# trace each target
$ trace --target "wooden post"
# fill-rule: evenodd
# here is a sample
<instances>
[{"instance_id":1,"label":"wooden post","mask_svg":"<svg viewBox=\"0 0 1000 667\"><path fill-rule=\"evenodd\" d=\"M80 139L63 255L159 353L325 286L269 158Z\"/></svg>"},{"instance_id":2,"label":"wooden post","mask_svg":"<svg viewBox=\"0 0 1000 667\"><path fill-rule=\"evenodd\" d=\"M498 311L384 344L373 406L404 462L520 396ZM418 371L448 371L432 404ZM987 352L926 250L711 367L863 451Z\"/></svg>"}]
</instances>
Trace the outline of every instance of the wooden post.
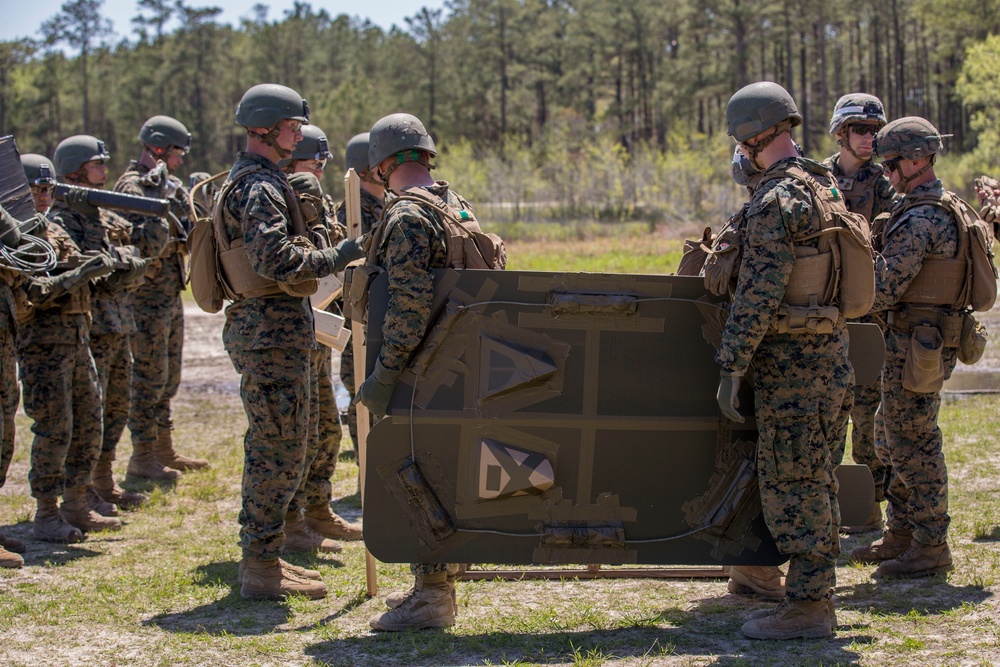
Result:
<instances>
[{"instance_id":1,"label":"wooden post","mask_svg":"<svg viewBox=\"0 0 1000 667\"><path fill-rule=\"evenodd\" d=\"M346 173L344 177L347 230L349 239L355 239L362 235L362 224L360 202L360 179L352 167ZM370 427L370 415L368 409L359 402L355 404L357 417L359 481L359 494L364 508L366 464L367 438ZM352 340L355 369L355 386L355 396L366 376L366 348L364 326L358 314L351 312L352 330ZM372 598L378 594L377 572L374 557L365 546L365 566L367 589L367 595ZM351 295L345 293L345 304ZM360 259L356 264L364 261Z\"/></svg>"}]
</instances>

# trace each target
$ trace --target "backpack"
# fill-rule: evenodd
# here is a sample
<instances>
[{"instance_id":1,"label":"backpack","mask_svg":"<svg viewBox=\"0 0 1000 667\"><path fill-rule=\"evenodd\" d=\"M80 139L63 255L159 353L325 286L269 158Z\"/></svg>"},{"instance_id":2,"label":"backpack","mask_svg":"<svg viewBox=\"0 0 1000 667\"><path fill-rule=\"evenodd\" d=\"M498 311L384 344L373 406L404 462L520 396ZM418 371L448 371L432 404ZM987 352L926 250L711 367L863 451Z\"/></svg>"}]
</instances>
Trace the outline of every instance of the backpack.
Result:
<instances>
[{"instance_id":1,"label":"backpack","mask_svg":"<svg viewBox=\"0 0 1000 667\"><path fill-rule=\"evenodd\" d=\"M196 198L201 189L209 183L226 175L230 172L222 172L196 184L189 193L189 205L194 223L188 238L188 246L190 258L190 284L192 293L199 307L205 312L216 313L222 309L225 295L218 264L218 249L214 233L212 211L206 211L207 215L198 215L203 210Z\"/></svg>"},{"instance_id":2,"label":"backpack","mask_svg":"<svg viewBox=\"0 0 1000 667\"><path fill-rule=\"evenodd\" d=\"M711 227L704 227L702 239L688 239L684 241L683 254L675 275L696 276L700 275L715 238Z\"/></svg>"},{"instance_id":3,"label":"backpack","mask_svg":"<svg viewBox=\"0 0 1000 667\"><path fill-rule=\"evenodd\" d=\"M798 306L808 306L813 300L824 306L836 304L842 314L848 319L861 317L869 312L875 300L875 266L869 224L862 215L848 211L841 193L835 185L825 186L801 167L791 164L774 174L770 178L786 176L805 184L813 195L813 204L820 216L822 230L793 239L796 246L796 260L786 294L786 302ZM818 252L802 243L816 238L820 239ZM817 280L825 281L820 298L816 298Z\"/></svg>"},{"instance_id":4,"label":"backpack","mask_svg":"<svg viewBox=\"0 0 1000 667\"><path fill-rule=\"evenodd\" d=\"M994 236L992 225L984 221L968 203L953 193L946 191L940 198L929 193L905 198L898 212L894 212L894 220L898 220L907 210L920 205L934 205L950 212L958 225L958 249L955 258L930 260L947 271L946 266L958 262L964 270L964 275L960 275L961 283L952 305L959 310L969 308L977 312L989 311L996 302L998 273L993 252ZM920 279L921 270L911 285ZM930 265L925 259L925 268Z\"/></svg>"}]
</instances>

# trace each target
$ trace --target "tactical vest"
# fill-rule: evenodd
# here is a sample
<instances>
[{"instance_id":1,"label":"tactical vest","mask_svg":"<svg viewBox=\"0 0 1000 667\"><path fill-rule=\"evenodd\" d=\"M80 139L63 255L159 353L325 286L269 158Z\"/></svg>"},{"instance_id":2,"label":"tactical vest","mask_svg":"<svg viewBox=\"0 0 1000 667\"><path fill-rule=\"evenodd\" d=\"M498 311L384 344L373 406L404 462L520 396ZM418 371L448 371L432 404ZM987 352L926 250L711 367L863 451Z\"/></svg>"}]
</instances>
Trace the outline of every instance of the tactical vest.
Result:
<instances>
[{"instance_id":1,"label":"tactical vest","mask_svg":"<svg viewBox=\"0 0 1000 667\"><path fill-rule=\"evenodd\" d=\"M839 188L844 198L849 211L863 215L865 219L871 221L875 202L875 186L878 181L876 176L865 182L859 182L856 177L840 176L835 176ZM881 169L880 165L869 164L868 166L877 169Z\"/></svg>"},{"instance_id":2,"label":"tactical vest","mask_svg":"<svg viewBox=\"0 0 1000 667\"><path fill-rule=\"evenodd\" d=\"M891 235L895 223L908 211L917 206L932 205L948 211L956 224L958 241L956 254L950 258L926 255L920 270L910 283L900 299L900 303L946 307L961 310L968 308L978 311L990 310L995 302L997 291L997 273L992 254L992 231L966 202L953 193L945 191L941 197L925 192L904 198L887 226L887 235Z\"/></svg>"},{"instance_id":3,"label":"tactical vest","mask_svg":"<svg viewBox=\"0 0 1000 667\"><path fill-rule=\"evenodd\" d=\"M264 168L261 164L253 163L233 173L223 186L213 216L213 227L218 250L219 272L225 298L232 301L240 297L267 297L285 294L297 297L308 297L318 289L318 280L312 279L293 284L283 283L261 276L252 267L245 251L243 238L229 239L226 233L227 224L242 230L242 225L229 212L225 204L226 199L241 179ZM286 181L281 181L282 194L291 219L291 242L311 250L315 249L295 192Z\"/></svg>"},{"instance_id":4,"label":"tactical vest","mask_svg":"<svg viewBox=\"0 0 1000 667\"><path fill-rule=\"evenodd\" d=\"M387 204L383 211L383 220L394 206L404 201L411 201L431 207L438 212L444 225L447 251L447 268L484 269L504 269L507 262L504 243L498 235L483 232L478 222L470 210L454 208L441 198L423 188L410 188ZM377 252L378 245L373 244L371 252Z\"/></svg>"}]
</instances>

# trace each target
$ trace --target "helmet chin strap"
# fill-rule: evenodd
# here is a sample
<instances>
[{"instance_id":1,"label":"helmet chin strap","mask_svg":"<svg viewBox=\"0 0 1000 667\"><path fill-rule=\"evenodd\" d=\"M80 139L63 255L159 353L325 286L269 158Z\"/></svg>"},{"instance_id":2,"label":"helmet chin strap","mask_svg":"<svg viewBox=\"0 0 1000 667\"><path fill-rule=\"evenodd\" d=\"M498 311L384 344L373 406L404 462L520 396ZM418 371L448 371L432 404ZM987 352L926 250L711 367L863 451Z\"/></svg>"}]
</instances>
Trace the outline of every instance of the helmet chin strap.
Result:
<instances>
[{"instance_id":1,"label":"helmet chin strap","mask_svg":"<svg viewBox=\"0 0 1000 667\"><path fill-rule=\"evenodd\" d=\"M847 150L854 158L863 163L871 160L871 156L865 158L859 155L853 148L850 143L849 138L846 136L847 132L846 126L837 133L837 140L838 146Z\"/></svg>"},{"instance_id":2,"label":"helmet chin strap","mask_svg":"<svg viewBox=\"0 0 1000 667\"><path fill-rule=\"evenodd\" d=\"M280 160L284 160L291 157L293 151L282 148L277 142L277 137L281 134L278 125L274 125L266 134L253 134L262 142L273 149L278 155Z\"/></svg>"},{"instance_id":3,"label":"helmet chin strap","mask_svg":"<svg viewBox=\"0 0 1000 667\"><path fill-rule=\"evenodd\" d=\"M903 189L899 192L907 193L910 191L909 184L914 180L918 178L929 170L935 162L936 154L932 154L927 164L909 177L904 176L901 169L897 168L899 176L899 184Z\"/></svg>"},{"instance_id":4,"label":"helmet chin strap","mask_svg":"<svg viewBox=\"0 0 1000 667\"><path fill-rule=\"evenodd\" d=\"M758 154L762 151L779 136L786 132L790 132L791 128L783 122L776 125L771 133L759 140L754 144L747 142L741 142L741 144L747 151L747 156L752 166L759 171L764 171L766 167L757 160Z\"/></svg>"}]
</instances>

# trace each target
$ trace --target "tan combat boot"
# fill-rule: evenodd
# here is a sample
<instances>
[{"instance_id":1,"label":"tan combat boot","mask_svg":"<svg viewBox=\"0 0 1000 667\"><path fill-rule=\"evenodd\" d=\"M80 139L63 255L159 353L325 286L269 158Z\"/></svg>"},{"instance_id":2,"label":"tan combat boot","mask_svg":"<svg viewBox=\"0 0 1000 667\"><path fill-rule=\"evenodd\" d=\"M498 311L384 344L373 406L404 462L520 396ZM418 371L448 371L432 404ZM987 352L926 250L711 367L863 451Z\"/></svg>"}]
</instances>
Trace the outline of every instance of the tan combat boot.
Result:
<instances>
[{"instance_id":1,"label":"tan combat boot","mask_svg":"<svg viewBox=\"0 0 1000 667\"><path fill-rule=\"evenodd\" d=\"M66 522L59 509L57 498L38 498L36 513L34 519L34 534L37 539L44 541L60 543L75 543L83 541L84 537L82 531Z\"/></svg>"},{"instance_id":2,"label":"tan combat boot","mask_svg":"<svg viewBox=\"0 0 1000 667\"><path fill-rule=\"evenodd\" d=\"M880 503L876 501L873 506L870 514L864 525L858 526L840 526L839 531L846 534L854 534L878 530L882 530L884 526L884 522Z\"/></svg>"},{"instance_id":3,"label":"tan combat boot","mask_svg":"<svg viewBox=\"0 0 1000 667\"><path fill-rule=\"evenodd\" d=\"M22 554L26 552L26 545L22 540L12 537L7 536L0 532L0 547L12 552Z\"/></svg>"},{"instance_id":4,"label":"tan combat boot","mask_svg":"<svg viewBox=\"0 0 1000 667\"><path fill-rule=\"evenodd\" d=\"M172 430L161 427L158 431L157 439L153 446L154 457L157 462L166 467L181 471L187 471L209 467L209 460L192 458L180 455L175 449L172 440Z\"/></svg>"},{"instance_id":5,"label":"tan combat boot","mask_svg":"<svg viewBox=\"0 0 1000 667\"><path fill-rule=\"evenodd\" d=\"M66 522L84 532L116 531L121 529L121 522L116 518L103 516L90 509L87 503L87 487L83 486L65 488L63 499L60 511Z\"/></svg>"},{"instance_id":6,"label":"tan combat boot","mask_svg":"<svg viewBox=\"0 0 1000 667\"><path fill-rule=\"evenodd\" d=\"M362 539L362 529L360 523L350 523L332 511L328 503L317 506L307 507L304 514L307 525L315 532L323 536L334 540L355 541Z\"/></svg>"},{"instance_id":7,"label":"tan combat boot","mask_svg":"<svg viewBox=\"0 0 1000 667\"><path fill-rule=\"evenodd\" d=\"M784 574L778 567L768 566L731 566L730 571L730 579L728 583L728 591L733 594L748 595L755 594L765 599L778 600L783 600L785 596L785 579Z\"/></svg>"},{"instance_id":8,"label":"tan combat boot","mask_svg":"<svg viewBox=\"0 0 1000 667\"><path fill-rule=\"evenodd\" d=\"M327 587L320 581L300 577L282 568L278 559L264 560L249 558L245 560L240 594L243 599L280 599L293 595L301 595L309 599L319 599L327 596Z\"/></svg>"},{"instance_id":9,"label":"tan combat boot","mask_svg":"<svg viewBox=\"0 0 1000 667\"><path fill-rule=\"evenodd\" d=\"M109 503L113 503L123 510L130 510L137 509L148 498L144 494L123 489L114 481L112 472L113 452L102 452L93 474L93 487L102 498Z\"/></svg>"},{"instance_id":10,"label":"tan combat boot","mask_svg":"<svg viewBox=\"0 0 1000 667\"><path fill-rule=\"evenodd\" d=\"M448 583L448 572L421 575L415 582L413 592L396 608L373 617L369 623L374 630L389 631L448 627L455 623L455 608L453 600L454 590L454 583Z\"/></svg>"},{"instance_id":11,"label":"tan combat boot","mask_svg":"<svg viewBox=\"0 0 1000 667\"><path fill-rule=\"evenodd\" d=\"M835 622L831 614L832 604L827 600L814 601L805 600L801 601L786 601L773 610L769 610L765 615L755 614L740 628L744 635L753 639L775 639L780 640L804 638L823 638L832 636Z\"/></svg>"},{"instance_id":12,"label":"tan combat boot","mask_svg":"<svg viewBox=\"0 0 1000 667\"><path fill-rule=\"evenodd\" d=\"M748 620L761 619L776 613L781 610L783 605L779 605L771 609L759 610L752 612L748 615ZM833 596L827 600L828 611L831 625L831 632L835 632L838 623L835 610L835 606Z\"/></svg>"},{"instance_id":13,"label":"tan combat boot","mask_svg":"<svg viewBox=\"0 0 1000 667\"><path fill-rule=\"evenodd\" d=\"M23 567L24 563L24 559L20 554L9 551L0 545L0 568L17 569Z\"/></svg>"},{"instance_id":14,"label":"tan combat boot","mask_svg":"<svg viewBox=\"0 0 1000 667\"><path fill-rule=\"evenodd\" d=\"M857 547L850 552L849 562L869 564L878 563L898 557L910 547L913 532L909 530L901 531L887 530L883 534L881 539L866 547Z\"/></svg>"},{"instance_id":15,"label":"tan combat boot","mask_svg":"<svg viewBox=\"0 0 1000 667\"><path fill-rule=\"evenodd\" d=\"M173 481L182 476L181 471L164 465L157 461L153 453L153 443L137 441L133 440L133 451L127 467L126 482L135 483L151 480Z\"/></svg>"},{"instance_id":16,"label":"tan combat boot","mask_svg":"<svg viewBox=\"0 0 1000 667\"><path fill-rule=\"evenodd\" d=\"M462 565L458 564L447 564L446 578L450 588L454 607L454 614L457 619L459 612L459 608L457 600L457 591L456 582L462 571ZM391 593L384 599L386 606L391 609L395 609L405 602L409 597L413 595L417 588L424 575L417 574L415 577L416 581L414 587L406 591L399 591Z\"/></svg>"},{"instance_id":17,"label":"tan combat boot","mask_svg":"<svg viewBox=\"0 0 1000 667\"><path fill-rule=\"evenodd\" d=\"M98 514L107 517L117 517L119 514L119 509L114 503L106 501L96 490L92 485L86 485L86 495L87 507Z\"/></svg>"},{"instance_id":18,"label":"tan combat boot","mask_svg":"<svg viewBox=\"0 0 1000 667\"><path fill-rule=\"evenodd\" d=\"M320 571L305 568L291 564L284 560L279 558L279 565L283 571L288 572L303 579L318 580L322 579ZM242 584L243 579L246 567L246 560L242 559L238 566L238 583Z\"/></svg>"},{"instance_id":19,"label":"tan combat boot","mask_svg":"<svg viewBox=\"0 0 1000 667\"><path fill-rule=\"evenodd\" d=\"M946 573L953 570L953 563L949 548L946 542L939 545L930 546L924 545L914 545L896 558L882 562L873 574L873 578L917 578Z\"/></svg>"},{"instance_id":20,"label":"tan combat boot","mask_svg":"<svg viewBox=\"0 0 1000 667\"><path fill-rule=\"evenodd\" d=\"M328 539L312 530L308 525L300 511L286 513L284 529L285 537L284 553L299 552L312 552L335 553L342 551L342 545L338 542Z\"/></svg>"}]
</instances>

